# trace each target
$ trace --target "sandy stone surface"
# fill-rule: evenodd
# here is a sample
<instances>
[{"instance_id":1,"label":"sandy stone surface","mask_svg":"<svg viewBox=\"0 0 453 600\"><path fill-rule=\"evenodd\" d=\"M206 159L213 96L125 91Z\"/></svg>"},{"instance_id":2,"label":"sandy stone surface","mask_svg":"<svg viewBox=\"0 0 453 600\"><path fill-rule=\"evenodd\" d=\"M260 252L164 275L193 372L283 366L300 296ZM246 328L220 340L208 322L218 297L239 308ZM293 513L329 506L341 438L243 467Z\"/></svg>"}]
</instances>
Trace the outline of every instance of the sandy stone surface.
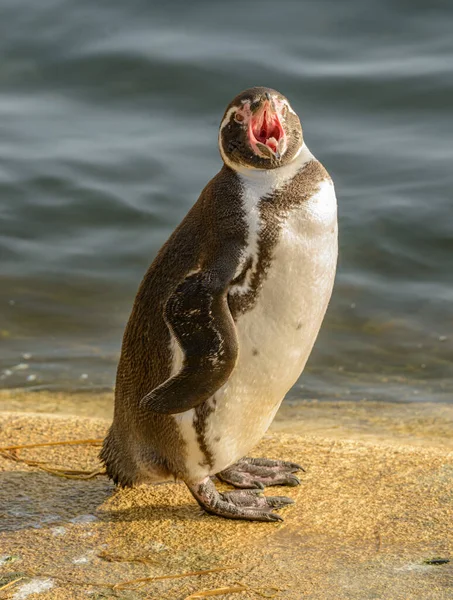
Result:
<instances>
[{"instance_id":1,"label":"sandy stone surface","mask_svg":"<svg viewBox=\"0 0 453 600\"><path fill-rule=\"evenodd\" d=\"M181 483L116 491L102 474L86 480L64 478L30 465L0 455L0 587L11 584L0 592L0 598L46 600L104 598L183 600L197 598L196 592L221 590L216 597L227 599L274 597L280 599L372 600L453 599L453 452L448 430L450 414L438 415L427 428L427 414L395 421L384 406L371 408L366 417L364 407L336 407L341 419L319 405L310 409L317 417L302 424L292 418L294 433L288 433L290 422L281 419L253 454L297 461L307 469L298 488L273 488L264 493L290 495L297 503L281 511L284 523L269 524L229 521L203 514ZM104 419L8 412L0 413L0 446L77 439L101 439L109 423ZM45 447L18 451L17 457L46 463L40 466L90 472L99 468L96 445ZM145 583L121 587L117 584L146 577ZM365 420L353 436L355 409L356 421ZM308 434L317 422L317 436ZM350 439L342 438L350 430Z\"/></svg>"}]
</instances>

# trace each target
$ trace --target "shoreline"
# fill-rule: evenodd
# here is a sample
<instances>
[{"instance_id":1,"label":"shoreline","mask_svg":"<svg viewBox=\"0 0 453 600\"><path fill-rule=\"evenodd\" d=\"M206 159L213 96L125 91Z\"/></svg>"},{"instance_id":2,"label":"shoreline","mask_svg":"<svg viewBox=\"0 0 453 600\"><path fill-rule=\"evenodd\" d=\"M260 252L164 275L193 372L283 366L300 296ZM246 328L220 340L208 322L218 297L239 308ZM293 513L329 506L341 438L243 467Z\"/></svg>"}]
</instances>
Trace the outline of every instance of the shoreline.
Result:
<instances>
[{"instance_id":1,"label":"shoreline","mask_svg":"<svg viewBox=\"0 0 453 600\"><path fill-rule=\"evenodd\" d=\"M432 446L453 449L453 404L410 402L393 403L389 402L334 400L336 401L297 400L283 400L269 431L322 436L340 440L350 439L392 444L402 444L416 446ZM94 392L90 391L76 392L29 391L21 389L0 390L0 412L10 412L44 414L67 417L86 417L112 420L113 412L113 391Z\"/></svg>"}]
</instances>

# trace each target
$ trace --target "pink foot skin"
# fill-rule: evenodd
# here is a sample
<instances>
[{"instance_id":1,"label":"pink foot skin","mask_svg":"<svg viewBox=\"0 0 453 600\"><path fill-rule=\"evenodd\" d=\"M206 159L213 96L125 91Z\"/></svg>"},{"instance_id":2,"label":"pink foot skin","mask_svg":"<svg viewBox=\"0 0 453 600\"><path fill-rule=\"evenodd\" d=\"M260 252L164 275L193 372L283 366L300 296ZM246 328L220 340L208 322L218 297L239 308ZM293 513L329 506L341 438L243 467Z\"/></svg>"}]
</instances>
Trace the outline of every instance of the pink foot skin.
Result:
<instances>
[{"instance_id":1,"label":"pink foot skin","mask_svg":"<svg viewBox=\"0 0 453 600\"><path fill-rule=\"evenodd\" d=\"M226 518L268 522L283 521L282 517L273 511L273 509L278 509L293 503L292 499L281 496L266 497L261 494L261 490L238 490L220 493L216 488L212 480L208 477L198 484L188 484L190 491L201 507L208 513Z\"/></svg>"},{"instance_id":2,"label":"pink foot skin","mask_svg":"<svg viewBox=\"0 0 453 600\"><path fill-rule=\"evenodd\" d=\"M263 489L268 486L282 485L295 486L300 485L300 480L293 473L297 471L305 471L300 465L291 462L261 458L250 458L246 457L216 475L219 479L238 488L247 489Z\"/></svg>"}]
</instances>

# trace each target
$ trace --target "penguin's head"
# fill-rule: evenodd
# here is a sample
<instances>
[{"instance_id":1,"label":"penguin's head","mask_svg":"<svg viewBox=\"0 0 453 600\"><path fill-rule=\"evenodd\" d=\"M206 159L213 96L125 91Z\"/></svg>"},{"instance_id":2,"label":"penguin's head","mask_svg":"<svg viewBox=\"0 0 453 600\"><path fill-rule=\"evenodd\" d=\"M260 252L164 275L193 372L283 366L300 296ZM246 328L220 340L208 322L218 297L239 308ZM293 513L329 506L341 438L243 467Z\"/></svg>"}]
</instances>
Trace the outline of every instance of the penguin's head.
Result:
<instances>
[{"instance_id":1,"label":"penguin's head","mask_svg":"<svg viewBox=\"0 0 453 600\"><path fill-rule=\"evenodd\" d=\"M231 101L226 110L220 126L219 137L219 147L221 155L226 165L233 169L244 168L268 170L277 168L288 164L298 155L303 144L302 128L298 117L285 97L277 91L263 87L255 87L243 91Z\"/></svg>"}]
</instances>

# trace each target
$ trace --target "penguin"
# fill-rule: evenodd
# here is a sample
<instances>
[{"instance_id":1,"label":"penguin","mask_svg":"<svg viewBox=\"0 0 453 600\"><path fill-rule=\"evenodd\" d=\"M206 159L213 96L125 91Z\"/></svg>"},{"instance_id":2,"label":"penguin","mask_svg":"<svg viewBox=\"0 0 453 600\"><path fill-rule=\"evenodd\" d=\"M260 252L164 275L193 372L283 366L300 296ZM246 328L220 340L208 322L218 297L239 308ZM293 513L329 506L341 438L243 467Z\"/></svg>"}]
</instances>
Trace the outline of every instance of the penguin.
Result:
<instances>
[{"instance_id":1,"label":"penguin","mask_svg":"<svg viewBox=\"0 0 453 600\"><path fill-rule=\"evenodd\" d=\"M124 335L116 381L114 417L100 454L110 478L123 487L175 479L184 482L199 505L208 513L228 518L273 522L283 518L275 511L293 502L286 496L264 496L262 491L266 486L300 484L296 472L304 469L294 462L247 456L270 425L286 393L299 378L315 342L332 293L337 261L337 202L332 180L324 167L307 148L298 116L284 95L270 88L254 87L241 92L230 102L221 121L218 140L223 166L202 191L200 197L158 253L140 285ZM238 489L221 493L216 489L214 476Z\"/></svg>"}]
</instances>

